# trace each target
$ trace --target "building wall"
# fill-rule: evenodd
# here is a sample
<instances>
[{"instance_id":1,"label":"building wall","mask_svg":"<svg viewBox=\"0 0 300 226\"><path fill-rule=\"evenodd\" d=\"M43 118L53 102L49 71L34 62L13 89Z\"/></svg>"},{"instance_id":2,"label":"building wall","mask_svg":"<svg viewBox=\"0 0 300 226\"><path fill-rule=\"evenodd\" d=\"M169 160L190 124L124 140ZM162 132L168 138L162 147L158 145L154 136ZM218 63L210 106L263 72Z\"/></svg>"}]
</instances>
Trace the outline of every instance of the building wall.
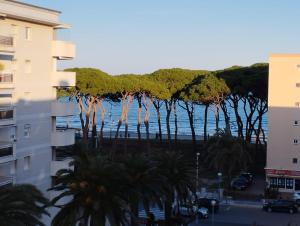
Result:
<instances>
[{"instance_id":1,"label":"building wall","mask_svg":"<svg viewBox=\"0 0 300 226\"><path fill-rule=\"evenodd\" d=\"M272 177L282 178L283 182L287 178L298 179L300 175L300 55L275 54L270 57L268 104L269 105L268 116L269 128L267 154L267 162L266 169L276 169L275 173L267 173L268 180ZM290 192L294 190L295 186L293 188L289 187L282 188L279 190Z\"/></svg>"},{"instance_id":2,"label":"building wall","mask_svg":"<svg viewBox=\"0 0 300 226\"><path fill-rule=\"evenodd\" d=\"M57 59L61 57L65 59L73 59L75 52L75 48L71 43L59 42L59 46L54 45L56 26L60 26L59 21L59 12L41 8L17 2L0 0L0 16L5 15L8 16L0 20L0 36L6 36L13 37L13 51L2 50L0 42L0 63L4 64L5 68L1 73L13 73L13 84L7 84L0 81L0 93L12 93L12 98L0 98L0 109L9 105L14 106L15 112L15 123L8 126L0 126L0 142L14 142L15 150L13 160L2 163L0 158L0 187L4 177L13 176L13 183L20 184L28 183L36 185L49 199L52 195L47 191L51 186L51 171L53 175L53 169L51 169L51 163L55 154L55 145L51 134L56 131L56 120L55 115L52 115L52 104L56 99L56 88L59 86L71 86L75 85L75 74L65 73L56 74L56 70ZM74 143L69 131L69 138L64 140L63 132L59 134L60 144L69 145ZM70 115L69 111L64 111L64 106L60 105L62 114L66 112L66 116ZM56 170L59 170L59 164L56 164ZM52 81L57 81L55 86ZM67 77L69 74L73 78Z\"/></svg>"}]
</instances>

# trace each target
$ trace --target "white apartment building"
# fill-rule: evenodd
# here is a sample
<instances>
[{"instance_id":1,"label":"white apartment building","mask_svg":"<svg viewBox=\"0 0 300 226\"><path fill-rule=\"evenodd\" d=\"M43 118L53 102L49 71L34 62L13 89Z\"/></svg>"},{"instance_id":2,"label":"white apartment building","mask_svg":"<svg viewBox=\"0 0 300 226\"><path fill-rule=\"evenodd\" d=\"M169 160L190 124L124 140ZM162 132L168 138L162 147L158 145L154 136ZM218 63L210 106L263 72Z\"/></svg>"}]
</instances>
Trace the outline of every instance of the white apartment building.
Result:
<instances>
[{"instance_id":1,"label":"white apartment building","mask_svg":"<svg viewBox=\"0 0 300 226\"><path fill-rule=\"evenodd\" d=\"M0 186L11 184L20 184L27 183L34 184L50 198L51 194L46 193L47 189L51 187L51 176L54 176L59 169L68 167L69 160L64 153L59 152L59 147L65 147L75 143L75 131L71 129L56 129L56 118L73 115L74 107L72 103L61 103L57 101L57 87L75 87L76 73L57 71L57 61L73 59L75 55L75 46L71 43L56 39L58 29L65 29L70 27L59 22L60 12L32 5L10 0L0 0L0 63L4 65L4 70L0 71Z\"/></svg>"},{"instance_id":2,"label":"white apartment building","mask_svg":"<svg viewBox=\"0 0 300 226\"><path fill-rule=\"evenodd\" d=\"M268 112L268 122L269 128L267 152L267 160L266 171L267 181L271 187L278 188L280 192L285 192L289 193L300 189L300 54L274 54L270 56L269 63L269 69Z\"/></svg>"}]
</instances>

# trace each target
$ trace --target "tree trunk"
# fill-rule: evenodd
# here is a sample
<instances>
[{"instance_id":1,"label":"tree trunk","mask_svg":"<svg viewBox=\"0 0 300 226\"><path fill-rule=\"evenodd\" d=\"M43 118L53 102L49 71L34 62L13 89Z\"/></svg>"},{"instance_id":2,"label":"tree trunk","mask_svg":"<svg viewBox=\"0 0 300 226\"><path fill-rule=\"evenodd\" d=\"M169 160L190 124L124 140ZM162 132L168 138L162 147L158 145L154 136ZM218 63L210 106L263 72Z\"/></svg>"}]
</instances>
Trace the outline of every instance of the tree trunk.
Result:
<instances>
[{"instance_id":1,"label":"tree trunk","mask_svg":"<svg viewBox=\"0 0 300 226\"><path fill-rule=\"evenodd\" d=\"M238 106L239 99L240 98L235 96L231 96L229 97L232 102L233 105L231 106L233 107L236 119L236 123L238 128L238 137L242 139L243 140L244 140L243 123L240 116L238 111L239 109L239 104Z\"/></svg>"},{"instance_id":2,"label":"tree trunk","mask_svg":"<svg viewBox=\"0 0 300 226\"><path fill-rule=\"evenodd\" d=\"M221 108L223 112L225 123L225 125L226 131L230 133L231 134L230 119L229 114L228 116L228 111L225 100L223 100L220 106L221 106Z\"/></svg>"},{"instance_id":3,"label":"tree trunk","mask_svg":"<svg viewBox=\"0 0 300 226\"><path fill-rule=\"evenodd\" d=\"M216 132L220 131L219 130L219 106L215 106L215 118L216 128Z\"/></svg>"},{"instance_id":4,"label":"tree trunk","mask_svg":"<svg viewBox=\"0 0 300 226\"><path fill-rule=\"evenodd\" d=\"M159 134L160 143L162 143L162 133L161 122L160 107L161 107L160 104L160 100L155 100L154 102L153 100L153 104L156 110L157 115L157 119L158 123L159 132L158 136ZM156 103L155 101L156 101L158 102Z\"/></svg>"},{"instance_id":5,"label":"tree trunk","mask_svg":"<svg viewBox=\"0 0 300 226\"><path fill-rule=\"evenodd\" d=\"M191 103L191 109L189 108L189 104L190 103L186 102L185 103L186 108L185 108L188 114L189 122L192 136L193 148L195 152L196 150L196 137L194 125L194 105L195 104Z\"/></svg>"},{"instance_id":6,"label":"tree trunk","mask_svg":"<svg viewBox=\"0 0 300 226\"><path fill-rule=\"evenodd\" d=\"M148 100L145 93L144 95L143 93L144 105L145 111L144 122L146 131L147 147L147 152L149 155L150 151L150 142L149 125L149 107Z\"/></svg>"},{"instance_id":7,"label":"tree trunk","mask_svg":"<svg viewBox=\"0 0 300 226\"><path fill-rule=\"evenodd\" d=\"M167 134L167 138L169 149L171 148L171 137L170 122L170 118L172 106L172 102L173 102L172 100L170 101L165 100L166 114L166 118Z\"/></svg>"},{"instance_id":8,"label":"tree trunk","mask_svg":"<svg viewBox=\"0 0 300 226\"><path fill-rule=\"evenodd\" d=\"M96 119L97 108L96 104L94 101L93 107L93 111L92 126L92 135L93 147L96 148L97 148L97 117Z\"/></svg>"},{"instance_id":9,"label":"tree trunk","mask_svg":"<svg viewBox=\"0 0 300 226\"><path fill-rule=\"evenodd\" d=\"M139 94L137 98L138 102L138 118L137 129L138 137L138 141L141 142L141 133L140 129L141 125L141 118L142 106L142 102L141 97Z\"/></svg>"},{"instance_id":10,"label":"tree trunk","mask_svg":"<svg viewBox=\"0 0 300 226\"><path fill-rule=\"evenodd\" d=\"M173 105L174 114L174 118L175 132L175 144L177 145L178 128L177 117L177 116L176 102L177 102L175 99Z\"/></svg>"},{"instance_id":11,"label":"tree trunk","mask_svg":"<svg viewBox=\"0 0 300 226\"><path fill-rule=\"evenodd\" d=\"M207 139L207 122L208 112L209 104L205 104L205 108L204 119L204 140L206 143Z\"/></svg>"},{"instance_id":12,"label":"tree trunk","mask_svg":"<svg viewBox=\"0 0 300 226\"><path fill-rule=\"evenodd\" d=\"M100 142L100 150L102 147L104 138L103 140L103 133L105 122L105 108L103 106L101 98L100 100L99 98L98 103L101 113L101 123L100 136L99 134L100 140L99 138Z\"/></svg>"}]
</instances>

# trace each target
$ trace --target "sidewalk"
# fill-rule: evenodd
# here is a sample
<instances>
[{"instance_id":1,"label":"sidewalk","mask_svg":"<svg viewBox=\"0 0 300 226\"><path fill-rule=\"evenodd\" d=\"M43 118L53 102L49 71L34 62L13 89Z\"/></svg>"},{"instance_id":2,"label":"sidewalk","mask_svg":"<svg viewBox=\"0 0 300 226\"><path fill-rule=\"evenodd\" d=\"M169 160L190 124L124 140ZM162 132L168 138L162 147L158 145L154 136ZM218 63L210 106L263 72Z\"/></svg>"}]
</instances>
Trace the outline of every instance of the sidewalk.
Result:
<instances>
[{"instance_id":1,"label":"sidewalk","mask_svg":"<svg viewBox=\"0 0 300 226\"><path fill-rule=\"evenodd\" d=\"M220 202L220 205L225 206L230 206L243 207L258 208L262 208L263 202L261 201L252 201L236 200L224 200Z\"/></svg>"}]
</instances>

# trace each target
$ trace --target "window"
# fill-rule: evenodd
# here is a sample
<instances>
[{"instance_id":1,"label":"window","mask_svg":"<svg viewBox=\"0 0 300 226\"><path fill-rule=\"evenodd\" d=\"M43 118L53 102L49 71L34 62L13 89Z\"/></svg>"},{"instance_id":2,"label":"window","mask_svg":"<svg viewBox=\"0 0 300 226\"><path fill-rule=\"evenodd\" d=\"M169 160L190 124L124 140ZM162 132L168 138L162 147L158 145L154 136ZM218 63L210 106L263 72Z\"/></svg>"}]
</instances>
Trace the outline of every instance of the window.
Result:
<instances>
[{"instance_id":1,"label":"window","mask_svg":"<svg viewBox=\"0 0 300 226\"><path fill-rule=\"evenodd\" d=\"M0 92L0 98L11 98L12 96L12 94L1 94Z\"/></svg>"},{"instance_id":2,"label":"window","mask_svg":"<svg viewBox=\"0 0 300 226\"><path fill-rule=\"evenodd\" d=\"M14 24L11 25L12 29L12 33L13 35L17 35L18 33L18 26Z\"/></svg>"},{"instance_id":3,"label":"window","mask_svg":"<svg viewBox=\"0 0 300 226\"><path fill-rule=\"evenodd\" d=\"M300 179L295 179L295 190L300 190Z\"/></svg>"},{"instance_id":4,"label":"window","mask_svg":"<svg viewBox=\"0 0 300 226\"><path fill-rule=\"evenodd\" d=\"M28 170L30 167L30 156L26 156L28 157L24 157L24 170Z\"/></svg>"},{"instance_id":5,"label":"window","mask_svg":"<svg viewBox=\"0 0 300 226\"><path fill-rule=\"evenodd\" d=\"M285 182L286 184L285 178L278 178L278 188L285 188Z\"/></svg>"},{"instance_id":6,"label":"window","mask_svg":"<svg viewBox=\"0 0 300 226\"><path fill-rule=\"evenodd\" d=\"M298 126L299 124L298 120L295 120L294 122L294 126Z\"/></svg>"},{"instance_id":7,"label":"window","mask_svg":"<svg viewBox=\"0 0 300 226\"><path fill-rule=\"evenodd\" d=\"M30 74L32 69L31 68L31 61L29 60L25 60L25 73L29 74L29 72Z\"/></svg>"},{"instance_id":8,"label":"window","mask_svg":"<svg viewBox=\"0 0 300 226\"><path fill-rule=\"evenodd\" d=\"M296 83L296 87L299 88L300 87L300 83Z\"/></svg>"},{"instance_id":9,"label":"window","mask_svg":"<svg viewBox=\"0 0 300 226\"><path fill-rule=\"evenodd\" d=\"M293 158L292 162L294 163L292 164L297 164L298 163L298 159L297 158Z\"/></svg>"},{"instance_id":10,"label":"window","mask_svg":"<svg viewBox=\"0 0 300 226\"><path fill-rule=\"evenodd\" d=\"M286 189L293 189L294 185L294 179L288 178L286 178Z\"/></svg>"},{"instance_id":11,"label":"window","mask_svg":"<svg viewBox=\"0 0 300 226\"><path fill-rule=\"evenodd\" d=\"M25 138L29 138L30 137L31 129L31 125L29 124L25 124L24 127L24 136Z\"/></svg>"},{"instance_id":12,"label":"window","mask_svg":"<svg viewBox=\"0 0 300 226\"><path fill-rule=\"evenodd\" d=\"M294 139L293 142L296 146L298 143L298 139Z\"/></svg>"},{"instance_id":13,"label":"window","mask_svg":"<svg viewBox=\"0 0 300 226\"><path fill-rule=\"evenodd\" d=\"M27 40L31 40L31 28L29 27L25 27L25 39Z\"/></svg>"},{"instance_id":14,"label":"window","mask_svg":"<svg viewBox=\"0 0 300 226\"><path fill-rule=\"evenodd\" d=\"M273 177L271 178L270 179L270 187L273 188L277 188L277 178Z\"/></svg>"}]
</instances>

